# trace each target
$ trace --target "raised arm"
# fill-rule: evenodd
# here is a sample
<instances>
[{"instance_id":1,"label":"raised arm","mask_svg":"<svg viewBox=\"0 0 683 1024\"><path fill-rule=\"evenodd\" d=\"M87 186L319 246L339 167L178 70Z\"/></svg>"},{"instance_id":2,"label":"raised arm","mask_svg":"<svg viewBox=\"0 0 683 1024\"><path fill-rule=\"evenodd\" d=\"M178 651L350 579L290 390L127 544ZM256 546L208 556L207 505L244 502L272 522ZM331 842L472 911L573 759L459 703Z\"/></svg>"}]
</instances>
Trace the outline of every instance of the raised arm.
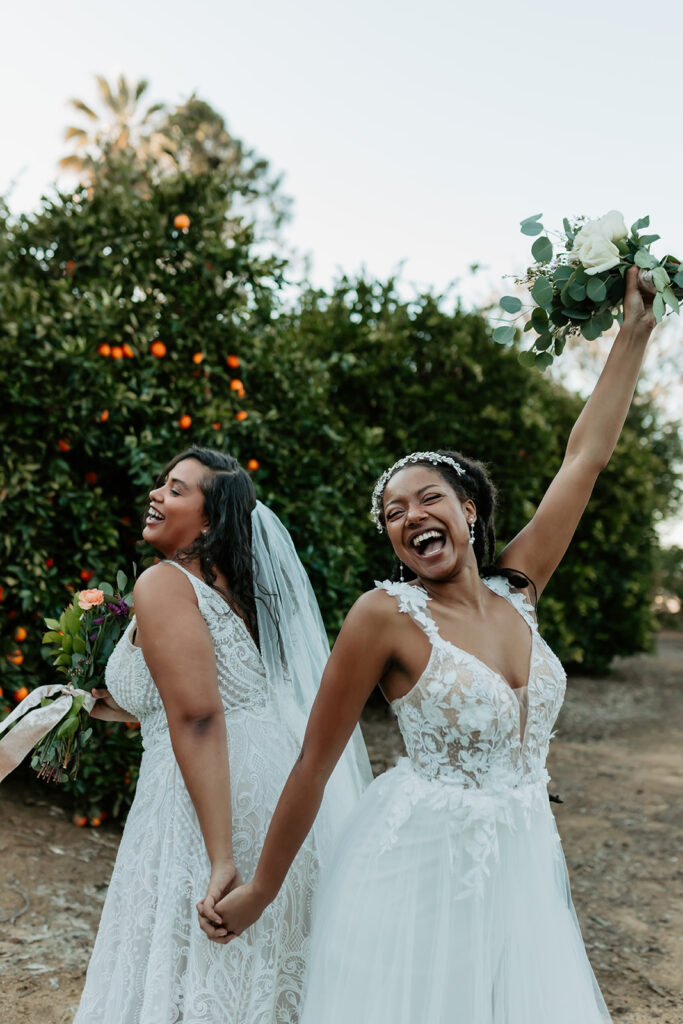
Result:
<instances>
[{"instance_id":1,"label":"raised arm","mask_svg":"<svg viewBox=\"0 0 683 1024\"><path fill-rule=\"evenodd\" d=\"M212 883L217 890L225 891L236 874L233 858L229 763L224 713L219 693L214 647L208 628L200 613L191 583L181 572L163 563L146 570L135 585L134 597L139 637L145 659L165 707L171 740L175 756L197 815L212 869Z\"/></svg>"},{"instance_id":2,"label":"raised arm","mask_svg":"<svg viewBox=\"0 0 683 1024\"><path fill-rule=\"evenodd\" d=\"M253 880L227 896L216 906L212 920L217 923L219 914L226 926L218 931L208 923L200 908L200 922L206 933L220 941L228 941L253 923L276 896L295 857L310 830L320 806L326 784L356 725L369 695L381 679L392 656L392 637L386 627L389 600L384 594L371 592L362 596L350 610L334 646L310 715L300 755L289 776L273 816Z\"/></svg>"},{"instance_id":3,"label":"raised arm","mask_svg":"<svg viewBox=\"0 0 683 1024\"><path fill-rule=\"evenodd\" d=\"M631 402L647 343L655 321L652 311L654 292L640 283L638 269L634 267L627 272L623 322L595 388L571 431L562 465L545 494L532 520L506 547L499 560L500 565L522 570L533 580L540 595L567 550L599 474L611 457L622 429Z\"/></svg>"}]
</instances>

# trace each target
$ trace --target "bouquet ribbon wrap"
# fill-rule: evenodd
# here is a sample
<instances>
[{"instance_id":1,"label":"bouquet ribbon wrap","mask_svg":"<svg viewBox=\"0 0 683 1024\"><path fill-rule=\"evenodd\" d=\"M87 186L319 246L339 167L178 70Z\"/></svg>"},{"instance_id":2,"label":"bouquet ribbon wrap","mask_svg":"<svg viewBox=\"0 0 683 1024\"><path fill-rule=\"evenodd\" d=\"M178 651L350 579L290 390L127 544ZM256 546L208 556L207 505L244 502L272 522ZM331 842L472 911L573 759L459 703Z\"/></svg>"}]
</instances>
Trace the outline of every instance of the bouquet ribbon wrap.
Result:
<instances>
[{"instance_id":1,"label":"bouquet ribbon wrap","mask_svg":"<svg viewBox=\"0 0 683 1024\"><path fill-rule=\"evenodd\" d=\"M83 707L89 714L97 700L89 692L63 684L51 684L38 687L29 694L0 724L0 735L13 725L11 732L0 740L0 782L19 765L28 752L57 724L65 717L71 708L74 697L83 695ZM42 707L41 700L57 696L49 705Z\"/></svg>"}]
</instances>

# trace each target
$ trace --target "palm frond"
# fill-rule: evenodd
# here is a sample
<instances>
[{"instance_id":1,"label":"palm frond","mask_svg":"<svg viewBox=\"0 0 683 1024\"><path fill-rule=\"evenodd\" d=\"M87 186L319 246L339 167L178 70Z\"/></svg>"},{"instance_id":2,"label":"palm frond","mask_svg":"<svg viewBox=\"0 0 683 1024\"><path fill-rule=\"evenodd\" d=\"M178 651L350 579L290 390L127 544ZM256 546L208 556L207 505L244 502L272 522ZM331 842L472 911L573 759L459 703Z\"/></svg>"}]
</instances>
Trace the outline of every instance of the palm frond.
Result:
<instances>
[{"instance_id":1,"label":"palm frond","mask_svg":"<svg viewBox=\"0 0 683 1024\"><path fill-rule=\"evenodd\" d=\"M99 119L97 114L86 104L82 100L74 98L69 101L74 108L87 116L91 119L96 121Z\"/></svg>"}]
</instances>

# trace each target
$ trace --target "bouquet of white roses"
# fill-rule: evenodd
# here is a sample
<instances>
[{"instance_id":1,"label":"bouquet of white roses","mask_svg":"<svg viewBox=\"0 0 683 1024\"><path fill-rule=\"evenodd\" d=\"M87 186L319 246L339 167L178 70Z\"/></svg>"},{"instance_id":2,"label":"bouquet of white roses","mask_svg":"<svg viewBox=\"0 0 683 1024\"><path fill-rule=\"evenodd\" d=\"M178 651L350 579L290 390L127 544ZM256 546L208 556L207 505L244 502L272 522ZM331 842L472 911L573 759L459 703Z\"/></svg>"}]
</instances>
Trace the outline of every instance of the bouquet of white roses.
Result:
<instances>
[{"instance_id":1,"label":"bouquet of white roses","mask_svg":"<svg viewBox=\"0 0 683 1024\"><path fill-rule=\"evenodd\" d=\"M615 322L621 323L626 271L633 265L638 266L656 290L652 309L658 323L668 310L678 313L683 296L683 270L680 260L670 255L658 260L649 250L660 235L640 233L649 227L649 216L638 219L628 231L621 212L612 211L594 221L581 217L571 220L564 218L564 233L551 233L543 227L540 213L521 221L522 234L536 237L531 248L534 261L518 284L525 284L530 290L532 302L526 305L516 296L506 295L500 301L500 307L513 318L493 331L493 339L504 344L514 339L516 331L515 320L527 318L523 330L534 333L532 348L519 354L523 365L537 365L544 369L562 352L568 337L581 335L588 340L595 340Z\"/></svg>"},{"instance_id":2,"label":"bouquet of white roses","mask_svg":"<svg viewBox=\"0 0 683 1024\"><path fill-rule=\"evenodd\" d=\"M59 673L66 676L67 683L36 687L0 725L0 733L8 733L0 743L0 779L18 765L28 751L33 749L32 766L40 778L57 782L76 777L81 750L90 738L89 714L96 700L89 691L94 687L103 688L106 663L118 640L127 626L132 608L132 596L128 591L128 581L124 573L117 572L115 588L105 582L94 588L78 592L58 619L45 618L47 628L42 644L53 648L53 664Z\"/></svg>"}]
</instances>

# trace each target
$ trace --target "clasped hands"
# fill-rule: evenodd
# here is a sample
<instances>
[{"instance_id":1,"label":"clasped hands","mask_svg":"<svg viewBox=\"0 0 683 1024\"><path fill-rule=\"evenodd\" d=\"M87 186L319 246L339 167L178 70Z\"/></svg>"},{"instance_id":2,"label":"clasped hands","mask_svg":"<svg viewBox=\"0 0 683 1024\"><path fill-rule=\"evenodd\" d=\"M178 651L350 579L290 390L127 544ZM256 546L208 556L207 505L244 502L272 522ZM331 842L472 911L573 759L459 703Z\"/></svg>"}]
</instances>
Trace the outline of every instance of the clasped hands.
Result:
<instances>
[{"instance_id":1,"label":"clasped hands","mask_svg":"<svg viewBox=\"0 0 683 1024\"><path fill-rule=\"evenodd\" d=\"M268 902L258 891L253 882L244 884L233 861L226 861L223 865L214 865L206 896L196 904L200 927L211 940L220 944L226 944L236 938L259 918Z\"/></svg>"}]
</instances>

